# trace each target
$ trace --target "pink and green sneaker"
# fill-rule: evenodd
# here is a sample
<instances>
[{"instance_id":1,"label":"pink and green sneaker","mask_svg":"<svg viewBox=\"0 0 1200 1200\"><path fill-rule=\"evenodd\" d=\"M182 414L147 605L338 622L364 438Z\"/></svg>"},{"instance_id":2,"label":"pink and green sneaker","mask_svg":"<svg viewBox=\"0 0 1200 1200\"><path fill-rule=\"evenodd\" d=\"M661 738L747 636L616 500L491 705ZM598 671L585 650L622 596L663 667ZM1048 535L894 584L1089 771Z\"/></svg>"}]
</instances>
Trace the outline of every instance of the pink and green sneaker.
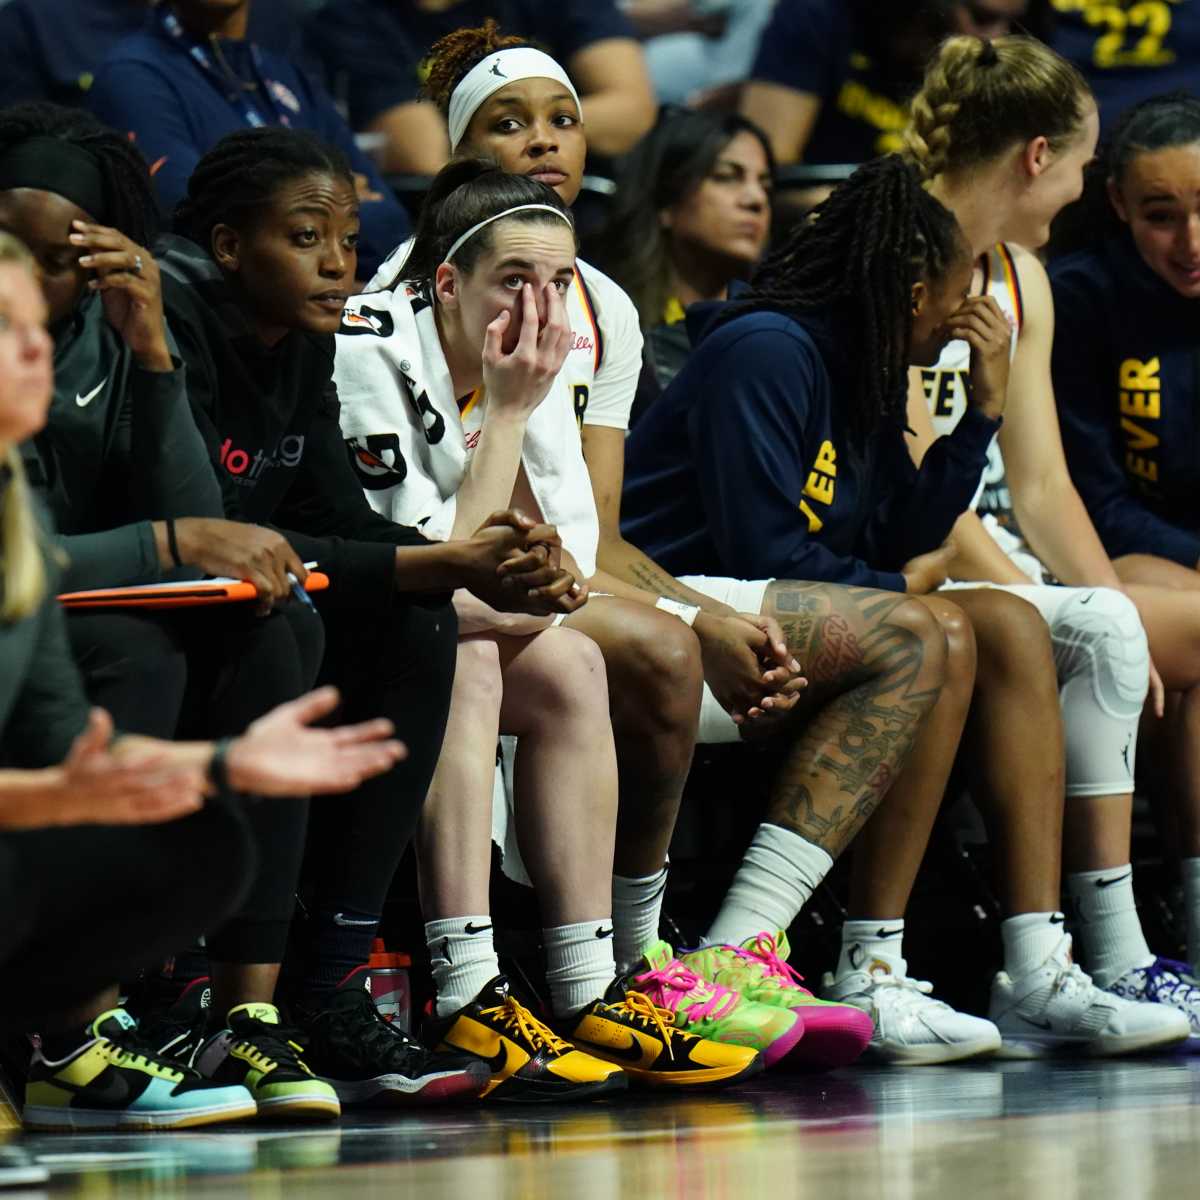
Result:
<instances>
[{"instance_id":1,"label":"pink and green sneaker","mask_svg":"<svg viewBox=\"0 0 1200 1200\"><path fill-rule=\"evenodd\" d=\"M795 1011L803 1019L805 1035L789 1062L816 1069L831 1069L851 1064L865 1051L874 1031L870 1015L853 1006L819 999L801 984L802 977L786 962L790 949L785 933L770 934L764 931L739 946L713 945L680 955L685 966L712 983L735 990L754 1004Z\"/></svg>"},{"instance_id":2,"label":"pink and green sneaker","mask_svg":"<svg viewBox=\"0 0 1200 1200\"><path fill-rule=\"evenodd\" d=\"M641 963L629 977L628 987L648 996L657 1006L672 1011L676 1026L707 1039L728 1044L752 1047L762 1054L765 1065L769 1066L784 1058L804 1035L805 1026L800 1014L791 1009L755 1003L735 991L708 981L677 959L668 943L658 941L648 948Z\"/></svg>"}]
</instances>

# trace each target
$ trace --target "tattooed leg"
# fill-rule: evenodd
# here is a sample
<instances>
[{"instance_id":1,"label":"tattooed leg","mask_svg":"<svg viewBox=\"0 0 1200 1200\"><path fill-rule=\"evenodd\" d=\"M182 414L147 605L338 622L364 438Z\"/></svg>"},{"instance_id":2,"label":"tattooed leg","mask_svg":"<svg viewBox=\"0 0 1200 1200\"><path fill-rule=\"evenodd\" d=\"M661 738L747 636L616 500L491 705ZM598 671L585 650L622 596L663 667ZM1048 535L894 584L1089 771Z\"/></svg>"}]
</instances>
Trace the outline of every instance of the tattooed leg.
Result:
<instances>
[{"instance_id":1,"label":"tattooed leg","mask_svg":"<svg viewBox=\"0 0 1200 1200\"><path fill-rule=\"evenodd\" d=\"M768 589L762 612L777 618L810 683L805 708L790 727L798 733L772 786L767 821L793 831L836 857L843 851L899 776L921 727L938 700L946 674L947 639L928 607L906 596L874 590L808 583L774 582Z\"/></svg>"},{"instance_id":2,"label":"tattooed leg","mask_svg":"<svg viewBox=\"0 0 1200 1200\"><path fill-rule=\"evenodd\" d=\"M947 638L947 677L937 704L923 724L902 773L854 843L849 909L850 919L897 919L904 915L941 803L962 735L975 684L976 652L974 633L965 612L947 600L932 596L917 598L929 608Z\"/></svg>"}]
</instances>

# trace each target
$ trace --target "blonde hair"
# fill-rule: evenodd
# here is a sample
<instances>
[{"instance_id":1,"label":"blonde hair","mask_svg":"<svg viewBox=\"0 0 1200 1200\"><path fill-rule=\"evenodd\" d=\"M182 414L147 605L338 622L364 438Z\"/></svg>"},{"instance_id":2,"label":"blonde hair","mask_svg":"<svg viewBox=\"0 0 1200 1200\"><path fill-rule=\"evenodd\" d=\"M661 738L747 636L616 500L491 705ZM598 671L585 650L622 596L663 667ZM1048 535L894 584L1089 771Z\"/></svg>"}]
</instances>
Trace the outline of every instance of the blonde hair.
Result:
<instances>
[{"instance_id":1,"label":"blonde hair","mask_svg":"<svg viewBox=\"0 0 1200 1200\"><path fill-rule=\"evenodd\" d=\"M944 173L976 167L995 158L1015 144L1043 135L1054 150L1072 141L1079 133L1091 103L1091 90L1080 71L1037 39L1015 35L992 41L969 36L955 36L944 41L926 71L922 87L912 100L910 123L904 134L905 153L915 162L926 181Z\"/></svg>"},{"instance_id":2,"label":"blonde hair","mask_svg":"<svg viewBox=\"0 0 1200 1200\"><path fill-rule=\"evenodd\" d=\"M34 515L18 447L11 447L5 457L4 466L10 475L8 487L0 496L0 620L11 623L30 616L42 602L46 593L47 581L43 547ZM33 273L34 258L24 244L10 234L0 231L0 265L17 265Z\"/></svg>"}]
</instances>

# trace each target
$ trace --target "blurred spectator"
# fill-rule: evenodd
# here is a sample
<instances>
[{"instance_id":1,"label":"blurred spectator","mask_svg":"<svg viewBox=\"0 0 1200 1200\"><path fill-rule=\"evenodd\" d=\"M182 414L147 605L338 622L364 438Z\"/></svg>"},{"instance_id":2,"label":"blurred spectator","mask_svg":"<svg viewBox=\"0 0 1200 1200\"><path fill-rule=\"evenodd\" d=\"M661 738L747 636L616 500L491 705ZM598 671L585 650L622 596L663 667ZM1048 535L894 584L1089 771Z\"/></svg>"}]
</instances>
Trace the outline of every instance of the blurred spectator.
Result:
<instances>
[{"instance_id":1,"label":"blurred spectator","mask_svg":"<svg viewBox=\"0 0 1200 1200\"><path fill-rule=\"evenodd\" d=\"M621 5L637 31L643 38L647 64L660 102L678 104L695 102L723 86L742 82L749 74L757 51L759 38L771 15L776 0L621 0Z\"/></svg>"},{"instance_id":2,"label":"blurred spectator","mask_svg":"<svg viewBox=\"0 0 1200 1200\"><path fill-rule=\"evenodd\" d=\"M1134 104L1153 96L1180 89L1196 92L1200 86L1200 0L1154 0L1132 4L1130 0L1051 0L1057 17L1052 46L1084 72L1094 92L1100 110L1102 130L1110 127L1118 116Z\"/></svg>"},{"instance_id":3,"label":"blurred spectator","mask_svg":"<svg viewBox=\"0 0 1200 1200\"><path fill-rule=\"evenodd\" d=\"M766 135L742 116L672 109L626 160L610 221L596 247L596 261L634 300L646 339L645 356L653 378L643 380L638 403L649 403L680 371L692 349L684 317L689 304L725 300L734 281L747 278L765 250L770 231L770 202L774 165Z\"/></svg>"},{"instance_id":4,"label":"blurred spectator","mask_svg":"<svg viewBox=\"0 0 1200 1200\"><path fill-rule=\"evenodd\" d=\"M347 100L352 127L384 134L381 163L385 172L435 174L450 156L445 121L434 105L419 101L424 62L434 42L457 29L478 26L488 17L495 18L506 34L518 34L538 44L566 66L582 97L590 150L605 157L626 153L652 125L655 112L653 91L633 29L612 0L418 0L332 0L310 26L312 49L324 62L330 86Z\"/></svg>"},{"instance_id":5,"label":"blurred spectator","mask_svg":"<svg viewBox=\"0 0 1200 1200\"><path fill-rule=\"evenodd\" d=\"M121 41L102 63L89 96L89 105L98 116L117 129L132 132L156 176L160 201L168 213L186 193L188 180L199 158L225 135L241 128L274 125L311 130L343 150L359 176L362 230L359 246L359 267L369 277L381 260L409 234L406 212L385 186L372 161L355 146L352 134L326 94L290 59L253 42L248 36L251 0L169 0L155 10L145 30Z\"/></svg>"},{"instance_id":6,"label":"blurred spectator","mask_svg":"<svg viewBox=\"0 0 1200 1200\"><path fill-rule=\"evenodd\" d=\"M151 0L10 0L0 6L0 107L26 101L47 100L74 107L83 104L98 65L120 40L141 30L146 22ZM250 39L278 52L291 52L299 46L298 16L312 0L269 0L256 8L250 23Z\"/></svg>"}]
</instances>

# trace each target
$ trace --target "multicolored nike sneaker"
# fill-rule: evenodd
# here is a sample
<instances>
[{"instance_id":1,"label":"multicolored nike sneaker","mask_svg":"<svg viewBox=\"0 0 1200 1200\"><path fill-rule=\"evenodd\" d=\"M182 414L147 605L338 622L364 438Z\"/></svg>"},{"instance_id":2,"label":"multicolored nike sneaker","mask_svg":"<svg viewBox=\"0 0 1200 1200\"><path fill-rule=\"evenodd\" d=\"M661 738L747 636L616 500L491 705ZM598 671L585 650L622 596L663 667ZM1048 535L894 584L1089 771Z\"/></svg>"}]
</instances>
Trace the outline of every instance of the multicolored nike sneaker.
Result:
<instances>
[{"instance_id":1,"label":"multicolored nike sneaker","mask_svg":"<svg viewBox=\"0 0 1200 1200\"><path fill-rule=\"evenodd\" d=\"M709 1040L675 1025L673 1011L656 1006L645 994L627 989L617 980L604 996L574 1016L556 1024L563 1037L589 1055L617 1064L636 1082L649 1086L689 1090L725 1087L762 1072L765 1063L756 1049Z\"/></svg>"},{"instance_id":2,"label":"multicolored nike sneaker","mask_svg":"<svg viewBox=\"0 0 1200 1200\"><path fill-rule=\"evenodd\" d=\"M788 1058L789 1064L819 1069L833 1069L853 1063L869 1045L874 1029L870 1016L852 1005L819 999L801 985L802 977L786 962L791 951L784 931L773 934L764 932L746 940L741 946L715 945L680 954L680 961L701 977L741 993L745 999L774 1007L797 1010L803 1020L805 1035Z\"/></svg>"},{"instance_id":3,"label":"multicolored nike sneaker","mask_svg":"<svg viewBox=\"0 0 1200 1200\"><path fill-rule=\"evenodd\" d=\"M1102 989L1124 999L1137 1002L1154 1002L1178 1010L1188 1017L1191 1035L1179 1046L1183 1052L1191 1054L1200 1053L1200 982L1193 974L1189 964L1163 957L1156 957L1148 966L1132 968Z\"/></svg>"},{"instance_id":4,"label":"multicolored nike sneaker","mask_svg":"<svg viewBox=\"0 0 1200 1200\"><path fill-rule=\"evenodd\" d=\"M300 1018L306 1035L307 1061L318 1076L333 1086L342 1104L397 1107L476 1100L491 1081L488 1067L476 1055L463 1052L434 1052L387 1021L380 1013L366 988L367 966L350 972L330 997L324 1010Z\"/></svg>"},{"instance_id":5,"label":"multicolored nike sneaker","mask_svg":"<svg viewBox=\"0 0 1200 1200\"><path fill-rule=\"evenodd\" d=\"M527 1102L556 1102L588 1100L628 1088L628 1076L618 1067L577 1049L540 1021L511 995L506 978L497 976L468 1004L445 1019L428 1021L423 1031L425 1042L442 1050L468 1051L487 1062L492 1077L481 1096L500 1101Z\"/></svg>"},{"instance_id":6,"label":"multicolored nike sneaker","mask_svg":"<svg viewBox=\"0 0 1200 1200\"><path fill-rule=\"evenodd\" d=\"M735 991L705 979L676 958L668 943L658 941L646 951L641 965L629 976L628 987L647 995L654 1004L673 1013L675 1025L713 1041L753 1048L762 1054L765 1065L770 1066L784 1058L804 1035L805 1024L796 1010L755 1003Z\"/></svg>"},{"instance_id":7,"label":"multicolored nike sneaker","mask_svg":"<svg viewBox=\"0 0 1200 1200\"><path fill-rule=\"evenodd\" d=\"M177 1063L161 1057L139 1037L135 1020L122 1008L102 1012L89 1027L91 1038L61 1061L48 1061L39 1049L34 1052L25 1093L24 1122L28 1128L43 1131L178 1129L253 1118L257 1110L253 1095L241 1084L213 1082Z\"/></svg>"},{"instance_id":8,"label":"multicolored nike sneaker","mask_svg":"<svg viewBox=\"0 0 1200 1200\"><path fill-rule=\"evenodd\" d=\"M237 1006L228 1013L228 1027L212 1036L196 1054L196 1065L202 1074L215 1081L243 1084L255 1099L260 1117L273 1119L332 1120L340 1116L340 1103L333 1087L315 1076L303 1058L304 1049L299 1031L281 1025L278 1009L272 1004L257 1002Z\"/></svg>"}]
</instances>

